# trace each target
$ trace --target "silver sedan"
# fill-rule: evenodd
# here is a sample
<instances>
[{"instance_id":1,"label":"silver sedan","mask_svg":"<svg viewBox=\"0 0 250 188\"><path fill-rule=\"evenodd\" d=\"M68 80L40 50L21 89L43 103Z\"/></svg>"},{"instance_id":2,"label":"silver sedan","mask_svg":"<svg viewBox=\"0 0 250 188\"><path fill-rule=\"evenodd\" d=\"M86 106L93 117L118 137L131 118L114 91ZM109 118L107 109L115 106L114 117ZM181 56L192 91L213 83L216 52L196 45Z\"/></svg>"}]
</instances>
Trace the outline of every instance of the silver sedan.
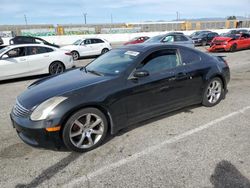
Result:
<instances>
[{"instance_id":1,"label":"silver sedan","mask_svg":"<svg viewBox=\"0 0 250 188\"><path fill-rule=\"evenodd\" d=\"M145 43L164 43L171 44L180 45L192 48L194 48L194 44L191 38L188 37L182 34L178 33L167 33L169 34L159 35L158 35L149 39L150 40L145 41Z\"/></svg>"}]
</instances>

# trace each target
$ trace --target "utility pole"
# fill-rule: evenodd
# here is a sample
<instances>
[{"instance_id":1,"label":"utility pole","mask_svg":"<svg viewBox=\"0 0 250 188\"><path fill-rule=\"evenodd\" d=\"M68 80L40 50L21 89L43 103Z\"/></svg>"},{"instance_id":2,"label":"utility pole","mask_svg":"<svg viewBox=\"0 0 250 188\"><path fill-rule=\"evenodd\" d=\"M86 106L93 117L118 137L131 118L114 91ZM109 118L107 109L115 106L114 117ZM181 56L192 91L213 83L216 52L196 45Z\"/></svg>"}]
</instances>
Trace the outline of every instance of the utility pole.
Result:
<instances>
[{"instance_id":1,"label":"utility pole","mask_svg":"<svg viewBox=\"0 0 250 188\"><path fill-rule=\"evenodd\" d=\"M113 15L111 13L111 24L113 24Z\"/></svg>"},{"instance_id":2,"label":"utility pole","mask_svg":"<svg viewBox=\"0 0 250 188\"><path fill-rule=\"evenodd\" d=\"M27 18L25 14L24 13L24 18L26 26L28 25Z\"/></svg>"},{"instance_id":3,"label":"utility pole","mask_svg":"<svg viewBox=\"0 0 250 188\"><path fill-rule=\"evenodd\" d=\"M179 12L177 10L176 14L177 18L176 19L178 22L179 18Z\"/></svg>"},{"instance_id":4,"label":"utility pole","mask_svg":"<svg viewBox=\"0 0 250 188\"><path fill-rule=\"evenodd\" d=\"M85 24L87 24L87 13L83 13L84 17Z\"/></svg>"}]
</instances>

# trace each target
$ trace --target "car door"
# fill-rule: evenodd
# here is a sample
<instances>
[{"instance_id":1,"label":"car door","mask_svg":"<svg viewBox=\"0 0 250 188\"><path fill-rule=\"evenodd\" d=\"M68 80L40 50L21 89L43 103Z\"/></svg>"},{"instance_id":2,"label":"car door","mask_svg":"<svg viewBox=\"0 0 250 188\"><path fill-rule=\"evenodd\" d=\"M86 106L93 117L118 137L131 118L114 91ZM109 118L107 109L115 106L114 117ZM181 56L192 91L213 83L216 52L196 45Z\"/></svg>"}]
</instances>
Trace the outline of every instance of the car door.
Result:
<instances>
[{"instance_id":1,"label":"car door","mask_svg":"<svg viewBox=\"0 0 250 188\"><path fill-rule=\"evenodd\" d=\"M244 49L249 48L250 46L250 35L248 34L243 33L239 39L238 41L239 47L239 48Z\"/></svg>"},{"instance_id":2,"label":"car door","mask_svg":"<svg viewBox=\"0 0 250 188\"><path fill-rule=\"evenodd\" d=\"M91 39L91 45L95 56L96 55L100 55L102 51L105 47L105 45L104 41L103 41L100 39Z\"/></svg>"},{"instance_id":3,"label":"car door","mask_svg":"<svg viewBox=\"0 0 250 188\"><path fill-rule=\"evenodd\" d=\"M177 107L182 106L181 101L185 100L185 98L181 98L185 92L187 86L185 84L188 77L185 71L185 68L183 67L176 49L166 49L158 51L152 53L144 59L140 65L136 69L136 71L141 70L148 71L149 76L141 78L134 79L133 77L130 77L127 82L129 89L128 93L130 93L126 103L127 107L128 118L130 123L134 123L151 117L157 114L164 113L172 109Z\"/></svg>"},{"instance_id":4,"label":"car door","mask_svg":"<svg viewBox=\"0 0 250 188\"><path fill-rule=\"evenodd\" d=\"M174 44L185 46L187 47L191 47L191 49L194 45L192 40L190 40L186 37L182 35L174 35Z\"/></svg>"},{"instance_id":5,"label":"car door","mask_svg":"<svg viewBox=\"0 0 250 188\"><path fill-rule=\"evenodd\" d=\"M80 56L91 56L95 54L95 53L92 48L91 41L90 39L86 39L82 41L78 47L78 50L80 54Z\"/></svg>"},{"instance_id":6,"label":"car door","mask_svg":"<svg viewBox=\"0 0 250 188\"><path fill-rule=\"evenodd\" d=\"M31 46L27 47L27 54L26 58L29 65L29 69L31 74L33 75L40 74L48 73L49 63L51 63L51 54L48 52L46 47L38 46Z\"/></svg>"},{"instance_id":7,"label":"car door","mask_svg":"<svg viewBox=\"0 0 250 188\"><path fill-rule=\"evenodd\" d=\"M17 47L19 48L15 48L11 49L4 54L2 56L0 60L0 80L14 78L26 76L30 75L29 74L29 68L26 56L26 51L25 47Z\"/></svg>"}]
</instances>

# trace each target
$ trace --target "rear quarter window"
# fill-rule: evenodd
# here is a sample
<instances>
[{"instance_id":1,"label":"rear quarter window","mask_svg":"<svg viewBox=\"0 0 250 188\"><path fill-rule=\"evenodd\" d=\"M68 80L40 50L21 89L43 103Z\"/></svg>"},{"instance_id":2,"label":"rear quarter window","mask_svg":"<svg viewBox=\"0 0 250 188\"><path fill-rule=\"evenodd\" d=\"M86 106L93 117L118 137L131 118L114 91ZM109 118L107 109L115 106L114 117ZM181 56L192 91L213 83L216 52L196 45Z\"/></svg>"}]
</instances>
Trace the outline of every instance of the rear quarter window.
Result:
<instances>
[{"instance_id":1,"label":"rear quarter window","mask_svg":"<svg viewBox=\"0 0 250 188\"><path fill-rule=\"evenodd\" d=\"M180 52L181 58L183 65L191 64L195 64L201 62L201 58L200 54L194 51L187 49L181 49L179 50Z\"/></svg>"}]
</instances>

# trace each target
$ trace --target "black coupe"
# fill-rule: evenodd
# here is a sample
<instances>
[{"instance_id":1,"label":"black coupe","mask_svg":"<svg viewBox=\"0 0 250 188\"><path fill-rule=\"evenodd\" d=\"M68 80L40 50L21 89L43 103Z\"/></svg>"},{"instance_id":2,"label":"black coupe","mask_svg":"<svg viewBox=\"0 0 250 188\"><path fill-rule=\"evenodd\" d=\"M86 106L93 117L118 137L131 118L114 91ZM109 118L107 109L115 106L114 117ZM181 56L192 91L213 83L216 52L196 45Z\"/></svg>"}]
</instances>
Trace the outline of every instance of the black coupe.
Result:
<instances>
[{"instance_id":1,"label":"black coupe","mask_svg":"<svg viewBox=\"0 0 250 188\"><path fill-rule=\"evenodd\" d=\"M227 85L230 79L230 73L228 65L222 57L215 57L193 49L181 46L161 44L140 44L114 49L98 58L85 67L80 68L66 72L62 74L36 81L16 99L16 103L11 113L11 119L19 137L26 143L33 146L45 147L52 146L60 146L64 144L68 149L80 152L88 151L96 147L102 143L108 132L114 134L118 131L132 124L182 108L186 106L200 103L208 107L218 104L225 96L227 89Z\"/></svg>"}]
</instances>

